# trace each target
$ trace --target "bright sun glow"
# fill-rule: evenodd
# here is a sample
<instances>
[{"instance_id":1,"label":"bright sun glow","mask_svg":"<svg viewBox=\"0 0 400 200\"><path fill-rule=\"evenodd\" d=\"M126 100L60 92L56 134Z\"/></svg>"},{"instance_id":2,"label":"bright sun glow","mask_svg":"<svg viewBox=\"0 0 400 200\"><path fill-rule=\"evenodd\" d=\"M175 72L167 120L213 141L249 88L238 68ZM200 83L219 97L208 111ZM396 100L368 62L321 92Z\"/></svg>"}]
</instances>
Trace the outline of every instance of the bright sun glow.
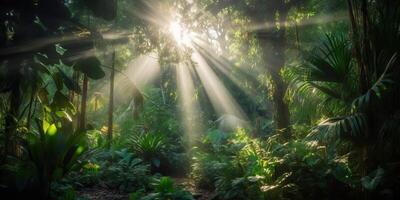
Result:
<instances>
[{"instance_id":1,"label":"bright sun glow","mask_svg":"<svg viewBox=\"0 0 400 200\"><path fill-rule=\"evenodd\" d=\"M188 46L191 44L192 38L191 40L192 34L192 33L185 29L179 22L175 21L171 23L169 27L169 30L175 40L179 45L183 45Z\"/></svg>"}]
</instances>

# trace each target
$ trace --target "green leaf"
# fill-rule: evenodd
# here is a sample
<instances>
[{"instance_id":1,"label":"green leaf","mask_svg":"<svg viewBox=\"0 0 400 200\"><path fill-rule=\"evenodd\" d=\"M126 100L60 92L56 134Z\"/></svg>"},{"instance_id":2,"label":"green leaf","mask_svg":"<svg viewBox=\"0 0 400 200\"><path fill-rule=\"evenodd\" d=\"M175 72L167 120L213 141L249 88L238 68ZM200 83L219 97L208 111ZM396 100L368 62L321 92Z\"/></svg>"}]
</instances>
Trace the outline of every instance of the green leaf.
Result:
<instances>
[{"instance_id":1,"label":"green leaf","mask_svg":"<svg viewBox=\"0 0 400 200\"><path fill-rule=\"evenodd\" d=\"M69 98L63 94L59 91L56 91L55 95L54 93L53 101L51 106L57 110L58 109L68 109L72 111L76 110L75 109L74 105L70 102Z\"/></svg>"},{"instance_id":2,"label":"green leaf","mask_svg":"<svg viewBox=\"0 0 400 200\"><path fill-rule=\"evenodd\" d=\"M42 22L38 16L36 16L35 20L33 22L39 26L42 30L47 31L47 28Z\"/></svg>"},{"instance_id":3,"label":"green leaf","mask_svg":"<svg viewBox=\"0 0 400 200\"><path fill-rule=\"evenodd\" d=\"M65 85L68 89L77 93L80 93L81 91L81 90L78 83L64 73L61 69L57 67L57 68L59 72L60 76L62 79Z\"/></svg>"},{"instance_id":4,"label":"green leaf","mask_svg":"<svg viewBox=\"0 0 400 200\"><path fill-rule=\"evenodd\" d=\"M42 126L44 134L46 131L47 133L48 128L49 130L50 124L45 120L42 121Z\"/></svg>"},{"instance_id":5,"label":"green leaf","mask_svg":"<svg viewBox=\"0 0 400 200\"><path fill-rule=\"evenodd\" d=\"M60 74L61 73L53 73L52 76L54 82L56 86L57 90L62 90L63 88L63 80Z\"/></svg>"},{"instance_id":6,"label":"green leaf","mask_svg":"<svg viewBox=\"0 0 400 200\"><path fill-rule=\"evenodd\" d=\"M390 72L390 69L396 64L397 58L397 54L394 54L388 62L386 66L384 71L374 83L367 91L367 92L356 98L352 103L352 107L355 108L359 108L366 107L370 105L372 100L376 100L381 99L382 94L388 90L388 88L390 88L395 85L399 83L397 82L396 82L394 74ZM370 98L372 97L377 97L375 98Z\"/></svg>"},{"instance_id":7,"label":"green leaf","mask_svg":"<svg viewBox=\"0 0 400 200\"><path fill-rule=\"evenodd\" d=\"M90 58L85 58L80 60L74 65L74 69L80 71L88 76L89 78L94 79L100 79L104 77L105 76L105 72L102 70L100 61L95 57L88 57Z\"/></svg>"},{"instance_id":8,"label":"green leaf","mask_svg":"<svg viewBox=\"0 0 400 200\"><path fill-rule=\"evenodd\" d=\"M59 55L63 56L62 55L68 50L64 48L59 44L55 44L56 51Z\"/></svg>"},{"instance_id":9,"label":"green leaf","mask_svg":"<svg viewBox=\"0 0 400 200\"><path fill-rule=\"evenodd\" d=\"M79 146L76 150L76 152L79 156L84 150L84 147L83 146Z\"/></svg>"},{"instance_id":10,"label":"green leaf","mask_svg":"<svg viewBox=\"0 0 400 200\"><path fill-rule=\"evenodd\" d=\"M48 105L49 104L49 100L48 98L49 94L45 87L40 88L38 91L38 95L37 93L40 102L45 105Z\"/></svg>"},{"instance_id":11,"label":"green leaf","mask_svg":"<svg viewBox=\"0 0 400 200\"><path fill-rule=\"evenodd\" d=\"M374 171L368 176L366 176L362 178L361 179L362 186L366 189L371 190L375 189L379 184L382 180L384 176L384 171L383 169L379 167L378 169Z\"/></svg>"},{"instance_id":12,"label":"green leaf","mask_svg":"<svg viewBox=\"0 0 400 200\"><path fill-rule=\"evenodd\" d=\"M47 59L47 56L39 53L38 54L34 56L34 62L32 66L35 69L41 72L42 73L44 73L50 75L51 73L47 67L40 59Z\"/></svg>"},{"instance_id":13,"label":"green leaf","mask_svg":"<svg viewBox=\"0 0 400 200\"><path fill-rule=\"evenodd\" d=\"M341 165L337 165L339 166L334 167L332 171L332 175L338 180L344 183L348 183L350 179L351 172L349 168L347 166Z\"/></svg>"},{"instance_id":14,"label":"green leaf","mask_svg":"<svg viewBox=\"0 0 400 200\"><path fill-rule=\"evenodd\" d=\"M246 178L242 177L238 178L235 178L232 182L232 186L234 187L243 183L246 181Z\"/></svg>"},{"instance_id":15,"label":"green leaf","mask_svg":"<svg viewBox=\"0 0 400 200\"><path fill-rule=\"evenodd\" d=\"M72 122L72 118L66 111L62 110L63 111L56 111L55 114L59 117L61 117L67 119Z\"/></svg>"},{"instance_id":16,"label":"green leaf","mask_svg":"<svg viewBox=\"0 0 400 200\"><path fill-rule=\"evenodd\" d=\"M364 131L367 126L367 123L365 115L361 113L355 113L351 115L330 118L322 122L316 127L314 129L307 137L312 138L316 136L321 139L327 140L328 138L332 138L332 136L347 137L349 136L354 137L362 137L365 132Z\"/></svg>"},{"instance_id":17,"label":"green leaf","mask_svg":"<svg viewBox=\"0 0 400 200\"><path fill-rule=\"evenodd\" d=\"M46 133L47 134L50 136L52 136L56 134L57 132L57 126L56 128L55 124L52 124L47 128Z\"/></svg>"}]
</instances>

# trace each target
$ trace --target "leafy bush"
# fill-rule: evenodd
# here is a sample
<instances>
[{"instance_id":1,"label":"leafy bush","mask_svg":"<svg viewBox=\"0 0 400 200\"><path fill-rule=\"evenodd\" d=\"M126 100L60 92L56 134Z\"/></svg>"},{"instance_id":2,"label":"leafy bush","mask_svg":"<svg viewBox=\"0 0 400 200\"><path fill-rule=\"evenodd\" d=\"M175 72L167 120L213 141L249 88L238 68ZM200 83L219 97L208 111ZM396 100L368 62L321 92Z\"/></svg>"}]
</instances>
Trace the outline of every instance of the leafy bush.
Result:
<instances>
[{"instance_id":1,"label":"leafy bush","mask_svg":"<svg viewBox=\"0 0 400 200\"><path fill-rule=\"evenodd\" d=\"M217 135L225 133L219 133L214 131L209 133L198 147L194 149L192 171L191 175L200 186L212 185L220 198L225 199L314 199L325 197L329 197L333 195L342 194L340 191L347 190L351 185L351 172L347 165L346 158L334 158L328 155L325 147L320 145L316 141L295 140L281 144L274 135L265 142L250 138L244 130L239 130L229 135Z\"/></svg>"},{"instance_id":2,"label":"leafy bush","mask_svg":"<svg viewBox=\"0 0 400 200\"><path fill-rule=\"evenodd\" d=\"M173 181L171 178L167 177L162 177L158 179L155 179L152 185L153 192L152 192L145 196L140 196L144 194L140 191L135 193L131 193L130 200L167 200L165 199L174 200L194 200L194 199L190 192L186 191L181 188L175 186Z\"/></svg>"},{"instance_id":3,"label":"leafy bush","mask_svg":"<svg viewBox=\"0 0 400 200\"><path fill-rule=\"evenodd\" d=\"M77 199L77 195L74 188L71 184L61 181L56 181L58 182L54 182L51 186L51 191L50 196L58 200L75 200Z\"/></svg>"},{"instance_id":4,"label":"leafy bush","mask_svg":"<svg viewBox=\"0 0 400 200\"><path fill-rule=\"evenodd\" d=\"M24 192L32 193L39 196L43 199L47 199L49 196L51 187L53 182L61 179L70 172L73 168L77 168L81 163L77 161L84 152L86 148L85 135L83 132L79 132L73 133L69 127L58 127L54 124L50 124L45 121L42 123L37 122L39 128L37 132L28 133L23 147L24 153L20 159L13 159L8 165L4 166L7 175L14 176L9 180L15 180L15 184L7 184L10 186L14 185L19 192L26 193Z\"/></svg>"},{"instance_id":5,"label":"leafy bush","mask_svg":"<svg viewBox=\"0 0 400 200\"><path fill-rule=\"evenodd\" d=\"M130 141L131 141L133 151L141 158L145 161L151 164L152 168L160 168L161 158L162 157L166 146L166 141L165 137L159 134L153 134L147 133L149 134L142 134L133 136Z\"/></svg>"},{"instance_id":6,"label":"leafy bush","mask_svg":"<svg viewBox=\"0 0 400 200\"><path fill-rule=\"evenodd\" d=\"M213 187L215 181L220 172L222 172L225 165L227 165L230 159L229 155L233 154L229 150L227 145L223 145L227 143L227 136L223 133L217 130L209 132L197 146L193 148L192 167L191 178L195 180L196 184L203 188Z\"/></svg>"},{"instance_id":7,"label":"leafy bush","mask_svg":"<svg viewBox=\"0 0 400 200\"><path fill-rule=\"evenodd\" d=\"M117 189L122 192L130 192L146 188L149 184L149 166L142 163L142 160L136 157L126 149L123 149L119 151L101 151L92 156L91 160L86 163L81 170L73 173L69 178L69 182L79 187L83 187L92 186L96 184L112 189Z\"/></svg>"},{"instance_id":8,"label":"leafy bush","mask_svg":"<svg viewBox=\"0 0 400 200\"><path fill-rule=\"evenodd\" d=\"M128 192L146 186L148 181L149 171L149 167L143 164L141 159L135 158L133 154L129 153L127 149L122 149L124 150L114 152L110 160L104 159L107 160L99 165L104 168L102 169L100 174L101 178L107 186L114 188L118 188L119 190Z\"/></svg>"},{"instance_id":9,"label":"leafy bush","mask_svg":"<svg viewBox=\"0 0 400 200\"><path fill-rule=\"evenodd\" d=\"M91 148L101 147L105 147L107 143L106 136L104 133L98 130L89 130L88 132L87 130L88 144Z\"/></svg>"}]
</instances>

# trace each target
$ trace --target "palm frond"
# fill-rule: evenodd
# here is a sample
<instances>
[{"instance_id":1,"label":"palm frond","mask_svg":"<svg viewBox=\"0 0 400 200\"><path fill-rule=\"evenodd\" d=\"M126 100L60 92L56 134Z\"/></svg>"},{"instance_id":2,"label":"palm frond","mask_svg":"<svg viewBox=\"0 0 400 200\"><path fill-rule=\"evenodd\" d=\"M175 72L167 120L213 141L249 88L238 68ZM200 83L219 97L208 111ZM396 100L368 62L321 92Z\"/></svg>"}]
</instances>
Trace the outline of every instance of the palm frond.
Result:
<instances>
[{"instance_id":1,"label":"palm frond","mask_svg":"<svg viewBox=\"0 0 400 200\"><path fill-rule=\"evenodd\" d=\"M296 75L291 74L291 78L294 77L293 82L300 93L312 89L313 91L317 90L324 94L328 98L336 99L342 101L348 102L353 100L354 90L356 88L356 82L354 64L351 54L351 50L349 41L344 35L326 35L326 39L321 48L317 48L312 52L307 54L306 59L307 63L299 67L291 72Z\"/></svg>"},{"instance_id":2,"label":"palm frond","mask_svg":"<svg viewBox=\"0 0 400 200\"><path fill-rule=\"evenodd\" d=\"M346 81L348 73L351 67L352 61L350 46L349 41L342 35L326 35L326 41L322 43L323 47L322 48L318 48L311 53L307 56L307 60L310 65L311 66L307 66L309 74L307 78L308 81L334 82L338 83L342 83Z\"/></svg>"},{"instance_id":3,"label":"palm frond","mask_svg":"<svg viewBox=\"0 0 400 200\"><path fill-rule=\"evenodd\" d=\"M364 136L365 130L367 126L367 121L365 115L361 113L356 113L356 114L345 116L330 118L325 120L315 127L307 137L313 139L324 140L326 141L332 138L349 137L360 137Z\"/></svg>"},{"instance_id":4,"label":"palm frond","mask_svg":"<svg viewBox=\"0 0 400 200\"><path fill-rule=\"evenodd\" d=\"M353 110L354 109L358 109L363 108L371 104L372 100L375 99L380 99L380 98L384 92L397 83L395 80L395 77L393 73L392 74L390 69L395 65L397 59L397 55L395 54L394 54L389 61L386 66L384 71L371 87L367 91L367 92L360 96L355 99L352 103Z\"/></svg>"}]
</instances>

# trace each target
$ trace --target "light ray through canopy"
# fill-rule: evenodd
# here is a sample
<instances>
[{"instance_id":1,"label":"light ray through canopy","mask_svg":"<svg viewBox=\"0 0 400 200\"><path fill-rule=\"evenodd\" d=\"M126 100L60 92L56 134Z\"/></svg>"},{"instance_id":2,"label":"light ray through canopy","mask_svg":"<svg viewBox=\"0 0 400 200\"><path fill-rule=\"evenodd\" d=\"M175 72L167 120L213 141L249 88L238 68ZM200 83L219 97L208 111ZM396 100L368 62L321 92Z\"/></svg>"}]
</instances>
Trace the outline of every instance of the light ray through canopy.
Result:
<instances>
[{"instance_id":1,"label":"light ray through canopy","mask_svg":"<svg viewBox=\"0 0 400 200\"><path fill-rule=\"evenodd\" d=\"M246 115L232 96L215 73L200 54L196 50L191 57L196 64L195 69L199 77L212 104L214 109L220 116L225 115L232 115L237 117L241 119L247 119Z\"/></svg>"},{"instance_id":2,"label":"light ray through canopy","mask_svg":"<svg viewBox=\"0 0 400 200\"><path fill-rule=\"evenodd\" d=\"M188 140L190 145L200 134L202 130L201 125L200 107L196 97L194 84L192 76L189 70L190 65L181 63L176 66L176 71L177 83L179 95L179 100L181 108L181 118L184 124L185 134Z\"/></svg>"}]
</instances>

